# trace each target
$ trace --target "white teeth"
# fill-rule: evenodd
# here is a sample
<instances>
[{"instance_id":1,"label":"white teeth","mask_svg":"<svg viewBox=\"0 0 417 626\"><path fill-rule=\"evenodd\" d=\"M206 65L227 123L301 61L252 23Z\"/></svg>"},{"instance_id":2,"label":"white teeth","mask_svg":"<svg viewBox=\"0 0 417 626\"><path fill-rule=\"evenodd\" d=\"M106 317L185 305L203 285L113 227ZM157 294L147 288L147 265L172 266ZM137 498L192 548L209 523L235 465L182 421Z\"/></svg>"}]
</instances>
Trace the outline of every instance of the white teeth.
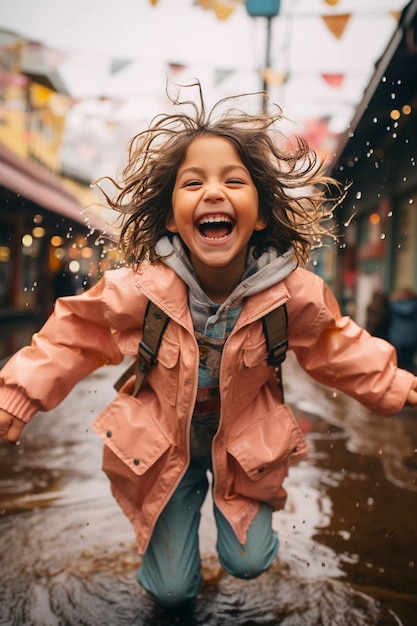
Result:
<instances>
[{"instance_id":1,"label":"white teeth","mask_svg":"<svg viewBox=\"0 0 417 626\"><path fill-rule=\"evenodd\" d=\"M229 218L225 217L215 216L209 216L211 217L204 218L199 222L202 226L202 224L211 223L222 223L220 222L228 223L232 223L232 222Z\"/></svg>"}]
</instances>

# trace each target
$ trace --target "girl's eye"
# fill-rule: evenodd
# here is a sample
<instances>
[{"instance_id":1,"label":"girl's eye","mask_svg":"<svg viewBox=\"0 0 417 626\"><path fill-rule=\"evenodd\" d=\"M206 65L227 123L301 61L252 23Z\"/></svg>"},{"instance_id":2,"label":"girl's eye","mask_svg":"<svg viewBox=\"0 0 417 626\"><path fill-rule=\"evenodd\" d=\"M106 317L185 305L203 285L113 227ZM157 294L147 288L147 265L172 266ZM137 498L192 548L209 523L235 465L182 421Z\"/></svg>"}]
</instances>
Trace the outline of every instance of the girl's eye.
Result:
<instances>
[{"instance_id":1,"label":"girl's eye","mask_svg":"<svg viewBox=\"0 0 417 626\"><path fill-rule=\"evenodd\" d=\"M193 181L189 181L184 184L184 187L198 186L202 184L200 181L194 180Z\"/></svg>"},{"instance_id":2,"label":"girl's eye","mask_svg":"<svg viewBox=\"0 0 417 626\"><path fill-rule=\"evenodd\" d=\"M240 179L230 179L226 181L227 184L238 185L243 185L244 183L244 181Z\"/></svg>"}]
</instances>

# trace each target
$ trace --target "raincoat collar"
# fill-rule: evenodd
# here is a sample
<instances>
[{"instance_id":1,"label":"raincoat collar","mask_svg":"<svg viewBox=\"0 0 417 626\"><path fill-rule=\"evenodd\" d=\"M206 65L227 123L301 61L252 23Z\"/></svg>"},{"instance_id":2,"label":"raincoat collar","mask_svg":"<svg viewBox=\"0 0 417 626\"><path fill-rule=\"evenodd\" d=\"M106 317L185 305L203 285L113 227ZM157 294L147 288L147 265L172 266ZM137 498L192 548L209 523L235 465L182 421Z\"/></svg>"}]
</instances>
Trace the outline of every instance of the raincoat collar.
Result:
<instances>
[{"instance_id":1,"label":"raincoat collar","mask_svg":"<svg viewBox=\"0 0 417 626\"><path fill-rule=\"evenodd\" d=\"M188 301L189 291L202 302L213 304L201 287L179 238L175 236L171 238L165 237L158 242L157 253L165 257L162 263L148 264L138 271L140 287L146 295L171 317L183 325L191 322ZM250 319L258 318L288 299L288 293L282 281L296 268L296 262L292 248L282 255L278 255L274 249L267 250L258 260L249 251L247 268L241 282L217 309L215 317L221 315L224 310L242 304L244 299L250 296L250 305L243 307L247 310L241 321L250 313ZM271 297L266 297L265 290L267 290Z\"/></svg>"}]
</instances>

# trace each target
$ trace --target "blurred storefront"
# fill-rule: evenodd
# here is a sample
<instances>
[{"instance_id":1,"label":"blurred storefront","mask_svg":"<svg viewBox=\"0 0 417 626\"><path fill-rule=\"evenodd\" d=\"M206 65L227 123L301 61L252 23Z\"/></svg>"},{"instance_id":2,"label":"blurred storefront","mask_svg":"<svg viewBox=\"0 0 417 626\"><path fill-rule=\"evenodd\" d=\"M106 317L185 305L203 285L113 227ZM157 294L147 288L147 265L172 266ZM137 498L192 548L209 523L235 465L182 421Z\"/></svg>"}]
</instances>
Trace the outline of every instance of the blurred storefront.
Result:
<instances>
[{"instance_id":1,"label":"blurred storefront","mask_svg":"<svg viewBox=\"0 0 417 626\"><path fill-rule=\"evenodd\" d=\"M97 236L90 235L91 229L85 224L80 202L60 185L59 181L38 164L23 159L0 143L0 309L3 316L26 312L49 313L55 298L54 282L64 263L68 264L68 271L73 275L74 289L80 289L97 275L100 256L100 245Z\"/></svg>"},{"instance_id":2,"label":"blurred storefront","mask_svg":"<svg viewBox=\"0 0 417 626\"><path fill-rule=\"evenodd\" d=\"M378 63L375 72L350 127L341 141L332 164L331 172L339 181L352 184L338 213L341 237L337 265L336 292L346 311L353 315L361 325L366 322L366 310L374 291L394 292L405 287L417 289L417 159L415 138L417 134L417 0L412 0L404 11L398 27L385 53Z\"/></svg>"},{"instance_id":3,"label":"blurred storefront","mask_svg":"<svg viewBox=\"0 0 417 626\"><path fill-rule=\"evenodd\" d=\"M62 286L58 290L57 281L64 275L68 293L80 291L94 283L103 269L103 246L105 242L100 234L104 222L100 215L85 208L96 201L88 184L82 184L62 176L60 149L68 98L53 91L51 86L41 84L18 72L18 47L12 44L9 57L0 59L0 323L3 334L7 334L7 325L34 316L41 321L51 312L55 298L62 293Z\"/></svg>"}]
</instances>

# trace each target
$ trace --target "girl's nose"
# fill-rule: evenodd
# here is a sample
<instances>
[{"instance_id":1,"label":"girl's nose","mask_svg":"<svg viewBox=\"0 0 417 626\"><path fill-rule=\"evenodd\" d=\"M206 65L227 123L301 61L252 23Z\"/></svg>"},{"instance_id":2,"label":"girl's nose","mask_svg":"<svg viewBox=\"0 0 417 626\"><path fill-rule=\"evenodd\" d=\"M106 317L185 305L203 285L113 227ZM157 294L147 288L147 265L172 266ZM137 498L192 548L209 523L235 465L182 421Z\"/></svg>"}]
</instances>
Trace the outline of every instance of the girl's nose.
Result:
<instances>
[{"instance_id":1,"label":"girl's nose","mask_svg":"<svg viewBox=\"0 0 417 626\"><path fill-rule=\"evenodd\" d=\"M220 184L214 181L213 182L207 183L204 194L204 199L208 201L213 202L224 200L224 193Z\"/></svg>"}]
</instances>

